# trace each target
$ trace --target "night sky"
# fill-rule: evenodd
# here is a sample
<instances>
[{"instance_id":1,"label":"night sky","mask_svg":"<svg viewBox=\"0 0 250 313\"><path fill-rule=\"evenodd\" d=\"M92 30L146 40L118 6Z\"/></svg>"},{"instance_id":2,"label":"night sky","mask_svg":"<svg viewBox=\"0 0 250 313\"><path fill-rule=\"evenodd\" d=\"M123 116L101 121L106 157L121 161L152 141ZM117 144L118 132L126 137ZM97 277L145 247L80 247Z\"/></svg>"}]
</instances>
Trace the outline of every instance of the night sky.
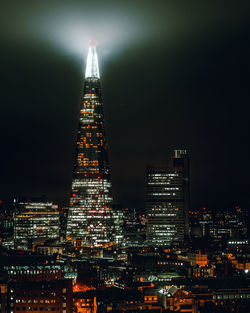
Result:
<instances>
[{"instance_id":1,"label":"night sky","mask_svg":"<svg viewBox=\"0 0 250 313\"><path fill-rule=\"evenodd\" d=\"M249 180L250 174L249 111L250 43L250 5L249 1L104 1L74 1L33 0L29 1L8 1L1 5L0 16L1 114L0 129L1 151L0 176L0 197L7 199L16 195L38 196L43 194L63 205L67 204L70 188L81 92L83 88L83 77L88 43L93 40L97 43L104 98L104 104L110 163L115 201L124 205L138 207L144 207L144 191L145 169L148 164L166 164L174 148L188 148L191 158L191 193L192 207L226 208L238 204L245 208L250 206Z\"/></svg>"}]
</instances>

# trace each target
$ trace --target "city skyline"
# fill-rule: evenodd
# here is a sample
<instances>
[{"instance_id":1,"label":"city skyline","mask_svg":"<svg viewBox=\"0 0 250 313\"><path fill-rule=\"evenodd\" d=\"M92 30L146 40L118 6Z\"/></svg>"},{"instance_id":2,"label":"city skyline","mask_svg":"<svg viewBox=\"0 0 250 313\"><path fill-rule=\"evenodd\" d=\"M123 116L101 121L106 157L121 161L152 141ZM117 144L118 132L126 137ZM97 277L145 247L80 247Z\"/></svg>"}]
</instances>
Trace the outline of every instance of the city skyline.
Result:
<instances>
[{"instance_id":1,"label":"city skyline","mask_svg":"<svg viewBox=\"0 0 250 313\"><path fill-rule=\"evenodd\" d=\"M20 1L15 0L2 3L0 13L0 144L0 313L42 313L46 312L75 313L166 313L171 312L210 313L250 313L250 249L249 206L250 146L248 136L250 132L249 114L250 40L250 2L225 0L197 1L164 1L66 0Z\"/></svg>"},{"instance_id":2,"label":"city skyline","mask_svg":"<svg viewBox=\"0 0 250 313\"><path fill-rule=\"evenodd\" d=\"M144 207L145 172L147 165L165 165L173 149L186 149L190 150L191 170L191 206L229 207L234 205L249 206L248 185L249 168L248 157L250 150L248 140L249 127L248 120L248 76L250 68L249 56L250 46L246 39L250 28L248 10L236 9L227 2L228 12L221 15L222 4L200 6L193 1L189 6L191 13L184 14L186 5L176 7L168 2L154 7L148 1L140 14L138 4L129 16L132 5L115 6L112 0L105 11L106 18L109 6L113 6L113 13L117 11L119 17L123 10L124 15L135 27L135 37L127 37L120 30L121 26L128 26L127 32L132 33L128 23L111 20L102 42L101 38L103 21L96 26L93 36L99 33L98 40L103 78L104 108L107 125L107 140L109 145L111 174L114 191L115 202L130 206ZM38 196L42 194L62 204L66 204L70 192L79 106L83 76L84 52L88 44L85 35L80 45L74 52L68 52L58 44L59 37L68 38L68 33L54 34L57 28L48 23L48 31L45 40L34 26L33 33L27 31L28 23L35 23L28 19L17 32L18 26L30 12L34 20L55 20L55 26L62 17L69 17L63 8L59 17L52 11L61 5L51 6L45 2L44 8L51 9L51 15L39 13L39 5L29 8L24 6L22 12L12 11L16 22L11 26L2 18L1 45L2 78L1 111L1 198L7 199L16 195ZM93 17L94 4L85 11L78 1L73 1L72 11L80 11L76 18L85 19L88 12L95 20L100 17L101 7ZM119 31L113 32L109 31L116 22ZM74 43L70 41L68 46L74 48ZM5 10L10 11L10 7L6 3Z\"/></svg>"}]
</instances>

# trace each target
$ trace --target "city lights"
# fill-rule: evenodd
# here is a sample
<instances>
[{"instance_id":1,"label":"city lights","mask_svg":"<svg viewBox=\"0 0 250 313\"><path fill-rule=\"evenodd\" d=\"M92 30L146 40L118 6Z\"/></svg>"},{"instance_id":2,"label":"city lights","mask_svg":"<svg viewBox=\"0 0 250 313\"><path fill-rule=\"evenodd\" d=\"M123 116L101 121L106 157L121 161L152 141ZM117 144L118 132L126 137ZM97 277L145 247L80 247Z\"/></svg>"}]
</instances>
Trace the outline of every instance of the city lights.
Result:
<instances>
[{"instance_id":1,"label":"city lights","mask_svg":"<svg viewBox=\"0 0 250 313\"><path fill-rule=\"evenodd\" d=\"M233 5L226 1L183 2L179 1L129 1L49 0L26 3L15 0L3 2L0 12L1 58L1 131L0 260L0 313L245 313L250 311L249 180L249 116L248 112L250 67L249 48L250 3Z\"/></svg>"},{"instance_id":2,"label":"city lights","mask_svg":"<svg viewBox=\"0 0 250 313\"><path fill-rule=\"evenodd\" d=\"M102 101L98 59L95 45L92 44L89 48L85 76L84 91L80 111L80 119L77 138L77 144L74 168L73 172L72 191L67 227L67 237L73 240L81 239L84 246L97 247L107 246L112 242L117 243L122 241L121 230L119 227L120 221L116 222L117 215L116 212L112 212L112 196L107 153L107 147L104 123L104 115Z\"/></svg>"}]
</instances>

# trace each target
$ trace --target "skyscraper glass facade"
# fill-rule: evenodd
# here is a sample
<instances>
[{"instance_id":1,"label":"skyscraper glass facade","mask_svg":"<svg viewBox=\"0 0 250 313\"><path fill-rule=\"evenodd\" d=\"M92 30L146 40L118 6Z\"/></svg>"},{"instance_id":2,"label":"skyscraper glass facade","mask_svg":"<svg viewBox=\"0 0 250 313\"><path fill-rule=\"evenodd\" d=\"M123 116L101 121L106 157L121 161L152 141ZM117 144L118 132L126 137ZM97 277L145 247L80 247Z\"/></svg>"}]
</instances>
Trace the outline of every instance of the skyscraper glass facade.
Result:
<instances>
[{"instance_id":1,"label":"skyscraper glass facade","mask_svg":"<svg viewBox=\"0 0 250 313\"><path fill-rule=\"evenodd\" d=\"M178 242L183 241L184 237L184 197L182 185L182 174L175 170L168 168L148 168L147 177L146 203L147 217L148 221L147 228L147 239L148 245L157 246L169 246L174 242Z\"/></svg>"},{"instance_id":2,"label":"skyscraper glass facade","mask_svg":"<svg viewBox=\"0 0 250 313\"><path fill-rule=\"evenodd\" d=\"M184 237L189 235L188 218L188 214L190 198L189 183L189 157L186 150L175 150L173 155L172 166L168 167L148 167L147 172L146 199L147 221L147 241L148 245L167 246L177 243L183 243Z\"/></svg>"},{"instance_id":3,"label":"skyscraper glass facade","mask_svg":"<svg viewBox=\"0 0 250 313\"><path fill-rule=\"evenodd\" d=\"M71 239L81 239L84 246L104 246L109 244L112 240L112 231L111 214L112 198L111 185L107 154L107 147L104 122L104 117L101 88L97 56L95 46L90 46L89 50L86 67L84 87L80 110L79 126L77 135L76 152L73 173L72 189L67 227L67 237Z\"/></svg>"},{"instance_id":4,"label":"skyscraper glass facade","mask_svg":"<svg viewBox=\"0 0 250 313\"><path fill-rule=\"evenodd\" d=\"M59 230L60 226L59 219L59 212L58 205L54 204L50 201L46 201L41 199L34 199L30 200L24 199L14 199L14 244L16 249L30 250L35 242L48 240L49 239L59 239Z\"/></svg>"}]
</instances>

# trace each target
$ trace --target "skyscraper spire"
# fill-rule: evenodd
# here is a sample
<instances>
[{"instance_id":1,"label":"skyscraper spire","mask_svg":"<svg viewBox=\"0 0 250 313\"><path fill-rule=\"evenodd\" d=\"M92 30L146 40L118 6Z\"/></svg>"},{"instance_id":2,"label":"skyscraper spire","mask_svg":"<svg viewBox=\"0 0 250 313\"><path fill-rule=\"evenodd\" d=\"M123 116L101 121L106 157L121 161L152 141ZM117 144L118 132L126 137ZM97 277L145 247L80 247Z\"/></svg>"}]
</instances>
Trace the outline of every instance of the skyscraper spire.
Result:
<instances>
[{"instance_id":1,"label":"skyscraper spire","mask_svg":"<svg viewBox=\"0 0 250 313\"><path fill-rule=\"evenodd\" d=\"M85 78L100 78L99 70L97 53L96 52L96 48L95 44L91 44L89 47L89 49L87 59L86 69L85 74Z\"/></svg>"}]
</instances>

